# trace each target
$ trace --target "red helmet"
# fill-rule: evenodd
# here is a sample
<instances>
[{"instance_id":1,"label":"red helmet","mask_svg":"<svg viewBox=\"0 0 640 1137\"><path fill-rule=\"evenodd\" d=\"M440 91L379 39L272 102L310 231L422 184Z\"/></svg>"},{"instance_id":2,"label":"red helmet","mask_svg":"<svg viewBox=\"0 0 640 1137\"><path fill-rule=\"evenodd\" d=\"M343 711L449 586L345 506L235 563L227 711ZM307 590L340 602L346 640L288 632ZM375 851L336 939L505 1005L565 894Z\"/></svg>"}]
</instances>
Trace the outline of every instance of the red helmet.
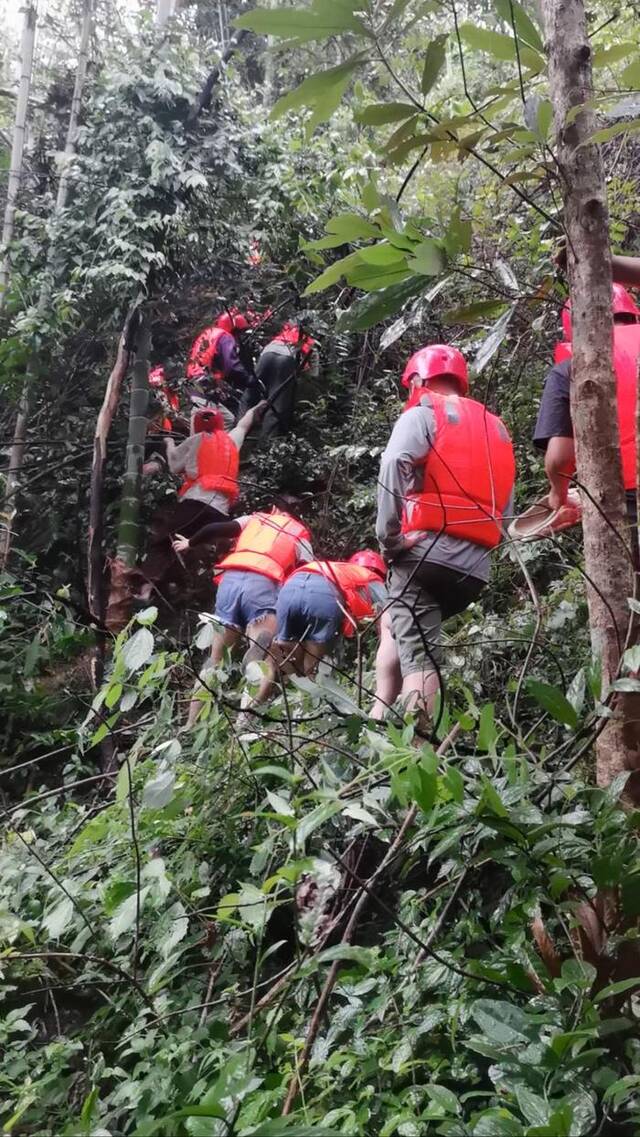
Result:
<instances>
[{"instance_id":1,"label":"red helmet","mask_svg":"<svg viewBox=\"0 0 640 1137\"><path fill-rule=\"evenodd\" d=\"M245 316L235 307L219 315L215 322L215 326L223 330L232 334L239 331L243 331L249 328L249 323Z\"/></svg>"},{"instance_id":2,"label":"red helmet","mask_svg":"<svg viewBox=\"0 0 640 1137\"><path fill-rule=\"evenodd\" d=\"M148 379L150 386L159 388L163 386L166 381L166 375L163 365L157 365L149 371Z\"/></svg>"},{"instance_id":3,"label":"red helmet","mask_svg":"<svg viewBox=\"0 0 640 1137\"><path fill-rule=\"evenodd\" d=\"M369 569L385 579L387 574L387 569L384 561L381 555L373 549L364 549L353 554L349 559L349 563L359 565Z\"/></svg>"},{"instance_id":4,"label":"red helmet","mask_svg":"<svg viewBox=\"0 0 640 1137\"><path fill-rule=\"evenodd\" d=\"M614 318L620 315L632 316L637 323L640 318L640 312L628 290L622 284L612 283L612 313ZM569 299L563 307L561 317L565 342L571 342L572 336L571 309L571 302Z\"/></svg>"},{"instance_id":5,"label":"red helmet","mask_svg":"<svg viewBox=\"0 0 640 1137\"><path fill-rule=\"evenodd\" d=\"M410 358L407 363L402 376L402 385L409 388L411 377L416 374L424 381L442 376L452 376L456 378L461 388L461 394L466 395L469 389L467 364L461 352L457 348L447 345L438 344L425 347L414 353Z\"/></svg>"},{"instance_id":6,"label":"red helmet","mask_svg":"<svg viewBox=\"0 0 640 1137\"><path fill-rule=\"evenodd\" d=\"M193 417L193 425L192 430L193 434L204 433L212 433L218 430L224 430L224 421L221 411L214 407L204 407L196 412Z\"/></svg>"}]
</instances>

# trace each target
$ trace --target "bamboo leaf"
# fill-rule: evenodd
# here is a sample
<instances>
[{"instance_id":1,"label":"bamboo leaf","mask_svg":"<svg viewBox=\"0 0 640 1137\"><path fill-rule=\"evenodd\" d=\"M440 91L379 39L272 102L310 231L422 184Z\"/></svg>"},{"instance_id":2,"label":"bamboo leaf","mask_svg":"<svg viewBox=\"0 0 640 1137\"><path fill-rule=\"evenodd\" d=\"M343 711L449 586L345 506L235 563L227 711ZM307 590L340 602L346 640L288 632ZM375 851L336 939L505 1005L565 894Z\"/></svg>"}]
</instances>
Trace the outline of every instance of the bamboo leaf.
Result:
<instances>
[{"instance_id":1,"label":"bamboo leaf","mask_svg":"<svg viewBox=\"0 0 640 1137\"><path fill-rule=\"evenodd\" d=\"M538 52L544 52L544 45L540 33L520 3L515 0L494 0L495 9L504 21L511 27L515 26L515 32L519 39Z\"/></svg>"}]
</instances>

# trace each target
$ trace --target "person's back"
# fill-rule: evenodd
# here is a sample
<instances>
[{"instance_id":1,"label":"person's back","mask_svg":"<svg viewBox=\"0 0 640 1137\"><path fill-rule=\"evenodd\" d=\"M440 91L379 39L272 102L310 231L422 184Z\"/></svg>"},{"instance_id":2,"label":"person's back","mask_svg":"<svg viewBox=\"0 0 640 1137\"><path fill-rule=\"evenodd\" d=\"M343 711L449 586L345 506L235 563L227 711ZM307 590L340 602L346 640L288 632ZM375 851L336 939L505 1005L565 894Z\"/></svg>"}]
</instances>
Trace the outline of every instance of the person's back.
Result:
<instances>
[{"instance_id":1,"label":"person's back","mask_svg":"<svg viewBox=\"0 0 640 1137\"><path fill-rule=\"evenodd\" d=\"M381 461L378 489L377 536L390 568L389 585L391 622L398 647L402 677L402 696L407 706L431 707L439 685L441 621L463 610L479 596L490 574L490 554L502 538L504 517L510 512L516 467L511 440L502 420L468 396L467 364L459 351L446 345L432 345L413 354L406 367L402 383L411 389L411 398L395 426Z\"/></svg>"},{"instance_id":2,"label":"person's back","mask_svg":"<svg viewBox=\"0 0 640 1137\"><path fill-rule=\"evenodd\" d=\"M256 381L270 403L262 423L260 436L263 440L287 434L292 428L301 375L316 376L319 368L319 360L316 342L296 324L285 323L278 334L263 349L256 366Z\"/></svg>"}]
</instances>

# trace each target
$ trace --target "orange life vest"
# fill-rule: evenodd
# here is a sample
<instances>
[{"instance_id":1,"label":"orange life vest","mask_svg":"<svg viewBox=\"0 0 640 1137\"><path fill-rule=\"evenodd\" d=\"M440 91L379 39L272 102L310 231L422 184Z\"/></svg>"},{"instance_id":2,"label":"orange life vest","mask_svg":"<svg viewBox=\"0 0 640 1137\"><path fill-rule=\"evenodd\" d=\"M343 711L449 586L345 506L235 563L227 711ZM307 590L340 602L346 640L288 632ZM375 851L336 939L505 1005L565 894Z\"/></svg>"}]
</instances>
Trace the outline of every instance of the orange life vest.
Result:
<instances>
[{"instance_id":1,"label":"orange life vest","mask_svg":"<svg viewBox=\"0 0 640 1137\"><path fill-rule=\"evenodd\" d=\"M640 355L640 324L614 324L613 360L617 387L617 402L623 479L625 490L635 490L637 481L636 442L637 368ZM554 356L556 363L572 358L572 343L562 342L556 345ZM566 472L575 473L575 465Z\"/></svg>"},{"instance_id":2,"label":"orange life vest","mask_svg":"<svg viewBox=\"0 0 640 1137\"><path fill-rule=\"evenodd\" d=\"M275 512L269 513L257 513L252 516L238 538L233 551L215 567L220 571L232 570L249 571L259 573L281 584L295 567L297 560L297 543L301 540L310 541L310 533L303 524L288 514Z\"/></svg>"},{"instance_id":3,"label":"orange life vest","mask_svg":"<svg viewBox=\"0 0 640 1137\"><path fill-rule=\"evenodd\" d=\"M374 582L381 583L380 577L369 569L349 562L335 561L313 561L302 566L296 571L316 573L323 576L334 585L340 594L340 598L346 613L341 632L348 637L355 635L357 624L364 620L374 618L375 612L367 586Z\"/></svg>"},{"instance_id":4,"label":"orange life vest","mask_svg":"<svg viewBox=\"0 0 640 1137\"><path fill-rule=\"evenodd\" d=\"M483 405L470 398L428 391L428 398L435 417L435 443L425 456L422 491L408 495L402 518L402 532L427 531L439 534L444 533L490 548L497 546L501 539L503 515L512 493L515 479L515 460L512 442L503 421ZM424 398L426 392L422 389L413 395L405 409L409 409Z\"/></svg>"},{"instance_id":5,"label":"orange life vest","mask_svg":"<svg viewBox=\"0 0 640 1137\"><path fill-rule=\"evenodd\" d=\"M187 477L178 492L181 497L196 484L204 491L217 491L226 495L232 503L238 496L239 449L225 430L216 430L210 433L200 434L200 443L197 454L197 475L194 479Z\"/></svg>"},{"instance_id":6,"label":"orange life vest","mask_svg":"<svg viewBox=\"0 0 640 1137\"><path fill-rule=\"evenodd\" d=\"M315 342L312 337L305 335L301 336L299 328L295 327L286 328L285 326L280 332L271 342L289 345L300 351L303 361L306 361L315 346Z\"/></svg>"},{"instance_id":7,"label":"orange life vest","mask_svg":"<svg viewBox=\"0 0 640 1137\"><path fill-rule=\"evenodd\" d=\"M186 376L190 379L196 379L207 371L216 382L222 382L225 373L220 369L215 369L214 365L220 339L230 333L223 328L212 326L205 329L197 336L192 345L186 369Z\"/></svg>"}]
</instances>

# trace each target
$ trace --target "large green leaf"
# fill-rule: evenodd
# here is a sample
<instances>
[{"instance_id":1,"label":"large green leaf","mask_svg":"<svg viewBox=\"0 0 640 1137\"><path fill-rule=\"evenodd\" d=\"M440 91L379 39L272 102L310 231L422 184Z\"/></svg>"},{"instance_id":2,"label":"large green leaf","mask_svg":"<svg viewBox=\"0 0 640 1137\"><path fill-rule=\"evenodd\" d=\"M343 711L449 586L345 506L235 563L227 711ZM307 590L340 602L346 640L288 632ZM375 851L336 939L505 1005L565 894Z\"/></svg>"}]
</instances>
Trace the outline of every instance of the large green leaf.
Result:
<instances>
[{"instance_id":1,"label":"large green leaf","mask_svg":"<svg viewBox=\"0 0 640 1137\"><path fill-rule=\"evenodd\" d=\"M557 721L574 729L578 726L578 714L561 690L551 685L531 678L526 685L528 693Z\"/></svg>"},{"instance_id":2,"label":"large green leaf","mask_svg":"<svg viewBox=\"0 0 640 1137\"><path fill-rule=\"evenodd\" d=\"M404 268L406 265L406 255L404 251L395 247L387 242L380 242L380 243L360 249L359 256L364 263L374 266L383 266L394 265L397 269L401 263Z\"/></svg>"},{"instance_id":3,"label":"large green leaf","mask_svg":"<svg viewBox=\"0 0 640 1137\"><path fill-rule=\"evenodd\" d=\"M502 314L507 307L507 302L499 300L487 300L476 302L466 306L448 310L441 317L445 324L472 324L481 323L489 319L496 318Z\"/></svg>"},{"instance_id":4,"label":"large green leaf","mask_svg":"<svg viewBox=\"0 0 640 1137\"><path fill-rule=\"evenodd\" d=\"M344 242L360 239L379 238L380 230L366 219L355 213L346 212L335 216L328 220L325 227L329 234L335 234L342 237Z\"/></svg>"},{"instance_id":5,"label":"large green leaf","mask_svg":"<svg viewBox=\"0 0 640 1137\"><path fill-rule=\"evenodd\" d=\"M423 291L427 285L426 278L419 276L412 276L407 280L390 286L355 303L346 311L340 315L336 326L338 331L363 331L397 313L405 303Z\"/></svg>"},{"instance_id":6,"label":"large green leaf","mask_svg":"<svg viewBox=\"0 0 640 1137\"><path fill-rule=\"evenodd\" d=\"M359 262L359 252L354 252L340 259L329 266L314 280L309 284L305 290L304 295L309 295L321 291L330 286L337 283L341 277L352 267Z\"/></svg>"},{"instance_id":7,"label":"large green leaf","mask_svg":"<svg viewBox=\"0 0 640 1137\"><path fill-rule=\"evenodd\" d=\"M415 247L413 254L408 260L408 265L413 271L422 275L431 276L437 275L443 269L444 259L442 251L434 239L426 239Z\"/></svg>"},{"instance_id":8,"label":"large green leaf","mask_svg":"<svg viewBox=\"0 0 640 1137\"><path fill-rule=\"evenodd\" d=\"M446 44L448 37L448 33L443 33L434 38L428 45L421 81L421 90L424 95L428 94L437 81L446 59Z\"/></svg>"},{"instance_id":9,"label":"large green leaf","mask_svg":"<svg viewBox=\"0 0 640 1137\"><path fill-rule=\"evenodd\" d=\"M237 28L251 30L259 34L288 39L294 38L300 43L320 40L347 32L369 35L360 17L354 14L358 5L347 0L315 0L310 8L277 8L271 9L257 8L241 15L233 22Z\"/></svg>"},{"instance_id":10,"label":"large green leaf","mask_svg":"<svg viewBox=\"0 0 640 1137\"><path fill-rule=\"evenodd\" d=\"M544 52L544 45L539 32L522 6L515 0L494 0L495 9L505 22L511 27L515 26L515 31L519 39L537 51Z\"/></svg>"},{"instance_id":11,"label":"large green leaf","mask_svg":"<svg viewBox=\"0 0 640 1137\"><path fill-rule=\"evenodd\" d=\"M391 102L387 103L371 104L357 111L354 116L356 121L364 125L381 125L406 119L410 116L415 114L416 108L412 104Z\"/></svg>"},{"instance_id":12,"label":"large green leaf","mask_svg":"<svg viewBox=\"0 0 640 1137\"><path fill-rule=\"evenodd\" d=\"M409 276L413 275L404 260L392 264L376 266L367 264L361 261L347 274L348 283L367 292L373 292L401 282Z\"/></svg>"},{"instance_id":13,"label":"large green leaf","mask_svg":"<svg viewBox=\"0 0 640 1137\"><path fill-rule=\"evenodd\" d=\"M473 24L468 23L460 26L460 37L470 48L489 54L500 61L515 62L518 57L515 39L511 36L486 29ZM525 67L540 71L544 69L545 62L542 56L531 48L521 44L519 52L521 62Z\"/></svg>"},{"instance_id":14,"label":"large green leaf","mask_svg":"<svg viewBox=\"0 0 640 1137\"><path fill-rule=\"evenodd\" d=\"M624 41L607 48L600 49L594 52L591 65L595 68L605 67L620 61L637 52L638 47L637 42L629 41Z\"/></svg>"},{"instance_id":15,"label":"large green leaf","mask_svg":"<svg viewBox=\"0 0 640 1137\"><path fill-rule=\"evenodd\" d=\"M288 112L305 106L311 108L313 112L307 129L308 135L318 123L324 121L330 117L339 104L355 69L361 61L361 56L354 56L345 63L308 77L296 88L278 99L271 112L271 119L277 119Z\"/></svg>"},{"instance_id":16,"label":"large green leaf","mask_svg":"<svg viewBox=\"0 0 640 1137\"><path fill-rule=\"evenodd\" d=\"M580 146L602 143L626 133L637 133L640 129L640 117L632 120L619 122L609 127L603 128L595 132L582 142L581 141Z\"/></svg>"}]
</instances>

